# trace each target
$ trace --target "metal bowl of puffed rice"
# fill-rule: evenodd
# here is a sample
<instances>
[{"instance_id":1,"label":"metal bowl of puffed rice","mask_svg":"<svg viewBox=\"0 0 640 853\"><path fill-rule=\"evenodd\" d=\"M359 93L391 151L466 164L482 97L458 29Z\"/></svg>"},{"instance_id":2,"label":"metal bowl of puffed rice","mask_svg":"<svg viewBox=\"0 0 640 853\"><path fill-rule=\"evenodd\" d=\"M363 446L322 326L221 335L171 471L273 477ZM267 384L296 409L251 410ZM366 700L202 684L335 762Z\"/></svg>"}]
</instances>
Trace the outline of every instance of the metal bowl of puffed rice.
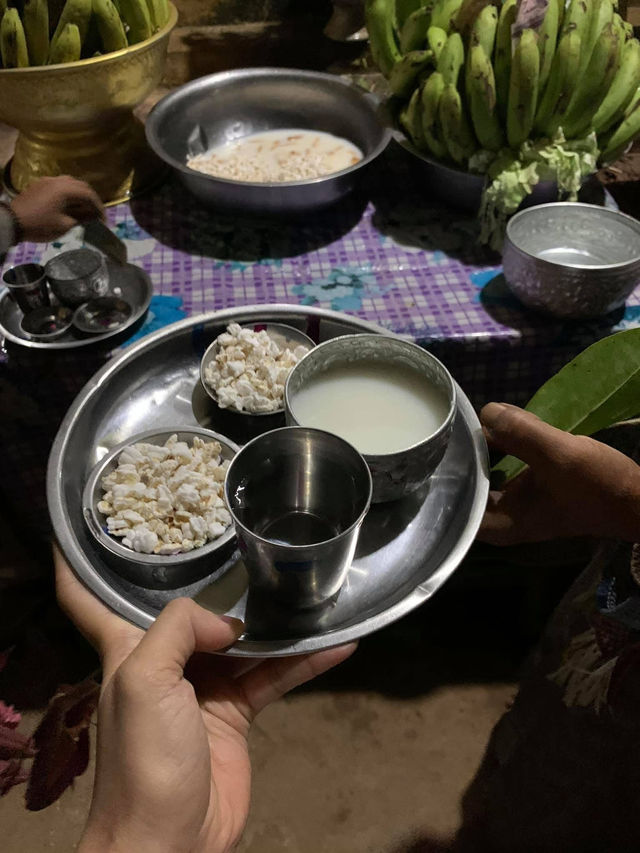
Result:
<instances>
[{"instance_id":1,"label":"metal bowl of puffed rice","mask_svg":"<svg viewBox=\"0 0 640 853\"><path fill-rule=\"evenodd\" d=\"M107 453L90 473L83 492L83 514L88 527L113 569L128 580L142 587L160 589L181 587L222 570L234 556L236 536L234 526L224 500L224 481L229 463L239 449L237 445L224 436L203 428L182 426L175 430L151 430L133 436Z\"/></svg>"},{"instance_id":2,"label":"metal bowl of puffed rice","mask_svg":"<svg viewBox=\"0 0 640 853\"><path fill-rule=\"evenodd\" d=\"M368 166L382 153L390 140L390 132L379 117L379 105L376 98L351 82L333 74L284 68L246 68L222 72L191 81L166 96L154 107L146 121L147 140L157 155L175 170L177 177L189 191L205 204L236 211L263 215L308 213L335 203L351 191ZM317 161L317 149L286 150L287 159L274 166L273 157L266 162L266 147L261 150L258 135L276 134L280 131L322 137L313 144L322 146L322 139L329 133L335 144L357 149L357 159L336 160L332 148L330 160ZM245 148L251 136L258 144L255 151ZM239 156L233 162L228 158L232 147ZM269 147L274 140L264 138ZM218 163L222 153L224 168Z\"/></svg>"},{"instance_id":3,"label":"metal bowl of puffed rice","mask_svg":"<svg viewBox=\"0 0 640 853\"><path fill-rule=\"evenodd\" d=\"M316 345L308 335L287 324L254 322L249 324L230 324L225 331L214 340L204 353L200 367L200 380L205 391L216 407L219 424L221 415L225 419L228 431L242 441L285 425L284 387L289 373L302 357Z\"/></svg>"}]
</instances>

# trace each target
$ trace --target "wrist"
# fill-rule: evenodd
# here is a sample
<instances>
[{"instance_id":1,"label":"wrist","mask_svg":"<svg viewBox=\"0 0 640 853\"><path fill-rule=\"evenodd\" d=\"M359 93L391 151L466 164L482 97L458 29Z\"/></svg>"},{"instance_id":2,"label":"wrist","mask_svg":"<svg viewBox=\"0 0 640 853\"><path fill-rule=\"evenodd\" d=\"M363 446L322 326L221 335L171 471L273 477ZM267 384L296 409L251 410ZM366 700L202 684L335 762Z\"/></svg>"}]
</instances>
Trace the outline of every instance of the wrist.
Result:
<instances>
[{"instance_id":1,"label":"wrist","mask_svg":"<svg viewBox=\"0 0 640 853\"><path fill-rule=\"evenodd\" d=\"M16 245L21 242L22 242L25 236L23 227L11 204L0 202L0 207L5 210L11 222L12 230L11 241L11 245Z\"/></svg>"},{"instance_id":2,"label":"wrist","mask_svg":"<svg viewBox=\"0 0 640 853\"><path fill-rule=\"evenodd\" d=\"M141 839L137 834L121 830L114 826L108 828L93 825L90 820L84 831L77 849L77 853L189 853L185 850L179 850L174 846L166 844L149 834L147 838Z\"/></svg>"}]
</instances>

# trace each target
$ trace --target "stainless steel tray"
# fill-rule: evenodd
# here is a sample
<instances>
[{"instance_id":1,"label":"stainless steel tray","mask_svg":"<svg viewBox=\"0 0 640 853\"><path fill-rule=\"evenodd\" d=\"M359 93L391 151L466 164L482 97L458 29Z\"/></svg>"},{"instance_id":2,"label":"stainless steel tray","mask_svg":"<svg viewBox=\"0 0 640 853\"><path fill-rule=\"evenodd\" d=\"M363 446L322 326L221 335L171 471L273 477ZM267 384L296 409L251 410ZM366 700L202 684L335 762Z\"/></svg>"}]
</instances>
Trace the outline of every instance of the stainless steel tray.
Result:
<instances>
[{"instance_id":1,"label":"stainless steel tray","mask_svg":"<svg viewBox=\"0 0 640 853\"><path fill-rule=\"evenodd\" d=\"M7 288L0 289L0 335L16 344L35 349L53 350L70 349L91 345L116 336L124 336L144 315L148 309L152 295L152 284L146 272L133 264L119 265L107 259L107 265L109 273L109 289L106 295L118 296L126 300L132 307L132 312L126 323L114 330L100 334L87 335L71 329L63 336L51 342L41 342L30 340L20 327L22 312L10 295Z\"/></svg>"},{"instance_id":2,"label":"stainless steel tray","mask_svg":"<svg viewBox=\"0 0 640 853\"><path fill-rule=\"evenodd\" d=\"M147 628L166 602L176 596L191 596L209 608L245 619L246 631L228 654L255 657L297 654L344 643L384 627L430 598L455 570L472 543L484 511L488 489L488 463L485 443L477 417L464 393L458 388L458 412L450 444L442 462L426 489L402 501L373 507L366 519L353 565L337 600L318 610L292 615L247 590L246 571L236 556L221 566L213 566L210 577L180 589L156 590L133 585L111 570L86 527L82 512L82 489L92 467L114 445L143 430L201 424L241 441L233 421L224 424L199 383L199 362L205 348L231 322L272 321L295 325L317 341L359 331L389 333L374 324L324 309L283 305L266 305L225 310L180 321L141 340L101 369L79 394L62 423L50 454L47 483L49 508L56 535L69 562L82 581L111 608L139 626Z\"/></svg>"}]
</instances>

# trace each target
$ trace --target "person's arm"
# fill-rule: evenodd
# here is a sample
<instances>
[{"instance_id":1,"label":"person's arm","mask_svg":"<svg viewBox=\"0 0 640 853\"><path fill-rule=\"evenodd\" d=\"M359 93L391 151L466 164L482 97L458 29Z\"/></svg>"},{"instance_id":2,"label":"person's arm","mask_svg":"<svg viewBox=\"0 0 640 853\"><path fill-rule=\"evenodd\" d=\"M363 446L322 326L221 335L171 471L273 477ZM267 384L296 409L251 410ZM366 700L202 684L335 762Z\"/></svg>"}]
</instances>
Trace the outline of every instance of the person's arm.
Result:
<instances>
[{"instance_id":1,"label":"person's arm","mask_svg":"<svg viewBox=\"0 0 640 853\"><path fill-rule=\"evenodd\" d=\"M492 544L505 545L580 536L620 539L630 542L640 541L640 468L633 460L611 447L586 436L575 436L548 425L534 415L514 406L492 403L483 409L480 416L487 441L492 448L517 457L528 464L528 468L500 491L492 491L479 535L479 539Z\"/></svg>"},{"instance_id":2,"label":"person's arm","mask_svg":"<svg viewBox=\"0 0 640 853\"><path fill-rule=\"evenodd\" d=\"M354 644L308 655L259 661L210 655L233 643L244 628L239 620L221 618L186 599L175 600L166 607L146 634L111 612L80 583L56 549L56 583L59 602L84 635L99 649L103 663L103 680L99 707L96 776L90 815L79 848L79 853L153 853L198 851L228 853L240 839L248 813L250 790L250 765L246 739L253 720L262 709L286 693L344 660L356 648Z\"/></svg>"},{"instance_id":3,"label":"person's arm","mask_svg":"<svg viewBox=\"0 0 640 853\"><path fill-rule=\"evenodd\" d=\"M104 211L100 198L88 184L67 176L61 176L53 178L43 178L35 182L12 200L10 204L0 204L0 256L13 245L23 240L34 242L47 242L61 236L76 225L103 217Z\"/></svg>"}]
</instances>

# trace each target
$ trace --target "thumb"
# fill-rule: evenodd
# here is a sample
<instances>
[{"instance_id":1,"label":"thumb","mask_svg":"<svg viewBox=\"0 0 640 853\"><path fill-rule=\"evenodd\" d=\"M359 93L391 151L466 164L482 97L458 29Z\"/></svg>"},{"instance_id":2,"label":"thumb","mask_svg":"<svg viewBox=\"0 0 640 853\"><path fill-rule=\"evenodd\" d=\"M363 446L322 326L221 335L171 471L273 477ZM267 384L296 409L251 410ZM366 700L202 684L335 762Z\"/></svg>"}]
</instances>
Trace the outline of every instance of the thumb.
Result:
<instances>
[{"instance_id":1,"label":"thumb","mask_svg":"<svg viewBox=\"0 0 640 853\"><path fill-rule=\"evenodd\" d=\"M492 446L503 453L512 455L534 467L554 462L565 455L565 451L570 450L566 446L571 437L563 431L547 424L535 415L515 406L502 403L490 403L483 408L480 414L480 419L488 440Z\"/></svg>"},{"instance_id":2,"label":"thumb","mask_svg":"<svg viewBox=\"0 0 640 853\"><path fill-rule=\"evenodd\" d=\"M166 606L130 656L130 660L143 671L167 673L171 678L182 679L184 667L195 652L213 652L221 650L233 644L243 632L244 626L241 620L228 617L222 617L205 610L190 599L180 598L172 601Z\"/></svg>"}]
</instances>

